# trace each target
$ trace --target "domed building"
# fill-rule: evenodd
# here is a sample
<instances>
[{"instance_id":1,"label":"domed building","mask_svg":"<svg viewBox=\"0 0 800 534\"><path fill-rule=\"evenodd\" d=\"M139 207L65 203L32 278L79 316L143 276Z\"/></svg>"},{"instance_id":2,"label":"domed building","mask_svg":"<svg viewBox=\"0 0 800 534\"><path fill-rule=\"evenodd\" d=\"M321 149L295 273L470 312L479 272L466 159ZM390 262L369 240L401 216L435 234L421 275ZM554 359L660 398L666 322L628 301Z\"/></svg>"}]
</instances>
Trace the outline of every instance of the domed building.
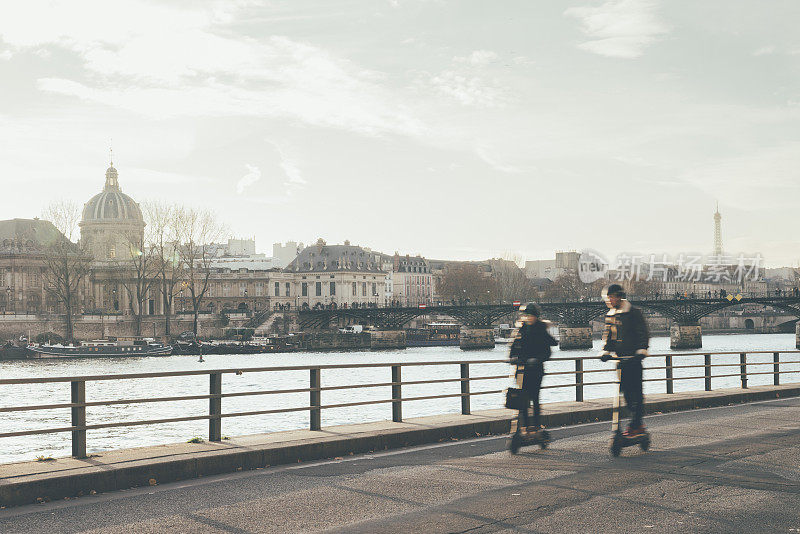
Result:
<instances>
[{"instance_id":1,"label":"domed building","mask_svg":"<svg viewBox=\"0 0 800 534\"><path fill-rule=\"evenodd\" d=\"M145 225L141 209L131 197L123 193L119 185L117 172L112 163L105 173L106 179L103 191L91 198L84 206L81 222L79 224L81 232L81 242L91 253L96 261L118 261L130 258L132 249L137 243L141 243Z\"/></svg>"}]
</instances>

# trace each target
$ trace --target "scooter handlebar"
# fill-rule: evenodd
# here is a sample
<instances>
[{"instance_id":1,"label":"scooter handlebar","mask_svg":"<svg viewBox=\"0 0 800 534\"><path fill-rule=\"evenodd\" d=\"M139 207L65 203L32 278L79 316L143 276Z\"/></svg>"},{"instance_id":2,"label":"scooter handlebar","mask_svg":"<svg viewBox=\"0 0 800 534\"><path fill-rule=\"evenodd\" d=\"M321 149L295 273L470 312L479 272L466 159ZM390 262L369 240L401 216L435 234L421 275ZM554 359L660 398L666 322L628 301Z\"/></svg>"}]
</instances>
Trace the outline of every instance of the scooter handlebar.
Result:
<instances>
[{"instance_id":1,"label":"scooter handlebar","mask_svg":"<svg viewBox=\"0 0 800 534\"><path fill-rule=\"evenodd\" d=\"M600 360L604 362L611 361L611 360L616 361L628 361L636 358L640 355L621 356L611 352L605 351L600 354Z\"/></svg>"}]
</instances>

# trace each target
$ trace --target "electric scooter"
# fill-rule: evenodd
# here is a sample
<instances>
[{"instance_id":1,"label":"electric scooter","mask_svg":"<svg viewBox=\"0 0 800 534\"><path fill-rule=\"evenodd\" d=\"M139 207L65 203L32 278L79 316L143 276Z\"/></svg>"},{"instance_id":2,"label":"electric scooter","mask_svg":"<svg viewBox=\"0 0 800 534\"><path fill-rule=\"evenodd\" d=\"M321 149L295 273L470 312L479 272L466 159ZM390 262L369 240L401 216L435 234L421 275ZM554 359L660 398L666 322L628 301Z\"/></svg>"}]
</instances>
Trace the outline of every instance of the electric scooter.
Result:
<instances>
[{"instance_id":1,"label":"electric scooter","mask_svg":"<svg viewBox=\"0 0 800 534\"><path fill-rule=\"evenodd\" d=\"M520 448L524 446L538 445L542 449L546 449L551 441L551 434L545 429L541 428L535 431L529 433L523 425L522 412L520 409L518 416L511 423L511 430L512 434L508 443L511 454L517 454ZM513 379L517 387L521 389L524 372L524 364L517 364L512 380ZM525 408L528 412L529 418L531 407L526 397Z\"/></svg>"},{"instance_id":2,"label":"electric scooter","mask_svg":"<svg viewBox=\"0 0 800 534\"><path fill-rule=\"evenodd\" d=\"M621 369L617 364L617 392L613 399L612 408L612 437L610 447L611 456L617 457L620 455L623 448L639 445L642 451L647 451L650 446L650 433L646 431L642 434L631 437L624 435L620 429L620 411L621 403L620 398L622 393L621 388ZM615 356L611 360L623 361L628 358L622 358Z\"/></svg>"}]
</instances>

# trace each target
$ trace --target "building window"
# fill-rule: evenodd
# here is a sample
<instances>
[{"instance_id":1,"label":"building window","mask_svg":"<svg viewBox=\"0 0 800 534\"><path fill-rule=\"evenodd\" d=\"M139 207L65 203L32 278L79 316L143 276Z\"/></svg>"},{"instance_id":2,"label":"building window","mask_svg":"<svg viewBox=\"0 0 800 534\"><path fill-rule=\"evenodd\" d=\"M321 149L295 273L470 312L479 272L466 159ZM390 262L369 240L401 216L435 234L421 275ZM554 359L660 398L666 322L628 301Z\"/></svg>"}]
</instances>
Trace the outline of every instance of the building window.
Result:
<instances>
[{"instance_id":1,"label":"building window","mask_svg":"<svg viewBox=\"0 0 800 534\"><path fill-rule=\"evenodd\" d=\"M307 282L302 282L301 287L301 293L303 297L307 297L308 295L308 286Z\"/></svg>"},{"instance_id":2,"label":"building window","mask_svg":"<svg viewBox=\"0 0 800 534\"><path fill-rule=\"evenodd\" d=\"M289 297L290 295L290 284L291 283L287 282L285 284L285 296Z\"/></svg>"},{"instance_id":3,"label":"building window","mask_svg":"<svg viewBox=\"0 0 800 534\"><path fill-rule=\"evenodd\" d=\"M362 282L362 296L367 296L367 284L366 282Z\"/></svg>"},{"instance_id":4,"label":"building window","mask_svg":"<svg viewBox=\"0 0 800 534\"><path fill-rule=\"evenodd\" d=\"M275 282L274 285L274 296L280 296L280 284L279 282Z\"/></svg>"},{"instance_id":5,"label":"building window","mask_svg":"<svg viewBox=\"0 0 800 534\"><path fill-rule=\"evenodd\" d=\"M263 282L257 282L256 285L256 296L263 296L264 294L264 286Z\"/></svg>"},{"instance_id":6,"label":"building window","mask_svg":"<svg viewBox=\"0 0 800 534\"><path fill-rule=\"evenodd\" d=\"M316 296L318 297L322 296L322 286L321 282L316 282L315 284L315 288Z\"/></svg>"},{"instance_id":7,"label":"building window","mask_svg":"<svg viewBox=\"0 0 800 534\"><path fill-rule=\"evenodd\" d=\"M352 282L352 295L353 297L357 296L357 282Z\"/></svg>"},{"instance_id":8,"label":"building window","mask_svg":"<svg viewBox=\"0 0 800 534\"><path fill-rule=\"evenodd\" d=\"M331 296L335 296L336 294L336 283L334 282L330 282L329 285L330 294Z\"/></svg>"},{"instance_id":9,"label":"building window","mask_svg":"<svg viewBox=\"0 0 800 534\"><path fill-rule=\"evenodd\" d=\"M246 287L246 283L240 283L239 286L239 296L245 296L247 291Z\"/></svg>"},{"instance_id":10,"label":"building window","mask_svg":"<svg viewBox=\"0 0 800 534\"><path fill-rule=\"evenodd\" d=\"M372 292L373 296L377 295L377 285L376 283L372 283Z\"/></svg>"}]
</instances>

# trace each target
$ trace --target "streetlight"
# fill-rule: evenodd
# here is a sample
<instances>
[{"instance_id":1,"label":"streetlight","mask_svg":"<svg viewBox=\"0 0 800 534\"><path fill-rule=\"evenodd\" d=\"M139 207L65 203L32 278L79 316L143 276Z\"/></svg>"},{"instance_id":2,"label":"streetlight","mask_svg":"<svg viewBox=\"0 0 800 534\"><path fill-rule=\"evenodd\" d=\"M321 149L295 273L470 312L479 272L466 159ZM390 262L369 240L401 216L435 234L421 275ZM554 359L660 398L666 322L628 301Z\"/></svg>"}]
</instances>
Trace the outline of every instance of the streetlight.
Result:
<instances>
[{"instance_id":1,"label":"streetlight","mask_svg":"<svg viewBox=\"0 0 800 534\"><path fill-rule=\"evenodd\" d=\"M247 302L248 291L246 287L243 292L243 295L245 300L245 304L246 306Z\"/></svg>"}]
</instances>

